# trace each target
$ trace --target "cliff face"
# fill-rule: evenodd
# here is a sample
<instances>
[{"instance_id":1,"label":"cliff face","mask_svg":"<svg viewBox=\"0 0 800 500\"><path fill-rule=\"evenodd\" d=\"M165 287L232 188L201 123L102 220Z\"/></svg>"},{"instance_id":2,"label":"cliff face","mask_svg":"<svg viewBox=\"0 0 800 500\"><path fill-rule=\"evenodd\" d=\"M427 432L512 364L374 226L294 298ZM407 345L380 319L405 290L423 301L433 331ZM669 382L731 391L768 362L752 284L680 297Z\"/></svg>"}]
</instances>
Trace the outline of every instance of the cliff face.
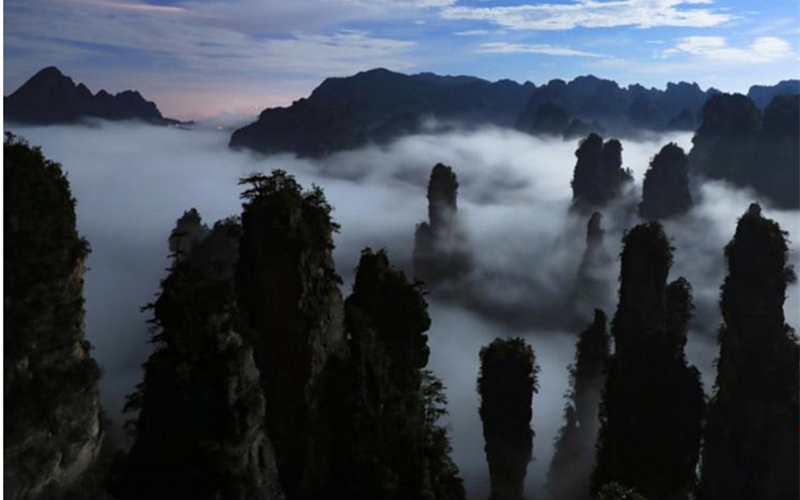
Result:
<instances>
[{"instance_id":1,"label":"cliff face","mask_svg":"<svg viewBox=\"0 0 800 500\"><path fill-rule=\"evenodd\" d=\"M258 120L235 131L231 137L230 146L235 148L244 147L267 154L288 151L303 156L324 156L337 151L359 147L369 142L385 143L406 134L418 132L425 118L432 117L444 120L475 124L511 125L535 86L529 83L521 84L507 80L492 82L472 77L454 77L440 76L429 73L406 75L382 69L374 69L343 78L328 78L317 87L308 98L298 99L290 107L265 109L259 116Z\"/></svg>"},{"instance_id":2,"label":"cliff face","mask_svg":"<svg viewBox=\"0 0 800 500\"><path fill-rule=\"evenodd\" d=\"M174 263L169 276L162 283L162 292L154 305L153 340L157 348L145 364L145 377L137 392L130 396L126 409L140 411L132 428L134 440L130 450L116 465L112 482L113 493L120 499L158 498L217 498L273 500L283 498L272 446L265 429L265 401L261 391L251 345L242 336L243 329L236 306L232 272L235 262L223 253L213 259L213 263L194 257L204 242L216 235L235 247L238 241L225 225L217 224L214 230L204 238L194 238L194 248L187 248ZM171 246L179 229L186 230L188 218L196 227L202 224L198 213L193 209L180 219L170 238Z\"/></svg>"},{"instance_id":3,"label":"cliff face","mask_svg":"<svg viewBox=\"0 0 800 500\"><path fill-rule=\"evenodd\" d=\"M564 109L567 115L586 121L598 120L602 123L612 125L616 132L626 133L644 129L659 130L676 125L672 120L684 110L693 117L697 116L705 101L716 92L713 88L704 91L695 83L680 82L676 83L669 82L665 90L644 87L636 84L621 88L614 80L606 80L588 75L578 77L569 82L557 79L552 80L545 85L536 88L518 118L517 127L522 130L529 130L536 119L538 109L545 104L554 104ZM693 118L691 122L683 123L684 130L693 130L695 126Z\"/></svg>"},{"instance_id":4,"label":"cliff face","mask_svg":"<svg viewBox=\"0 0 800 500\"><path fill-rule=\"evenodd\" d=\"M590 496L590 477L595 464L595 447L599 425L598 413L601 394L605 383L605 365L609 355L609 338L606 328L606 317L602 310L595 310L594 320L580 336L576 349L575 364L570 367L571 383L570 399L565 409L565 424L560 430L548 475L548 490L552 498L562 500L584 500Z\"/></svg>"},{"instance_id":5,"label":"cliff face","mask_svg":"<svg viewBox=\"0 0 800 500\"><path fill-rule=\"evenodd\" d=\"M75 201L71 196L68 182L59 165L46 159L38 149L7 135L4 143L5 223L4 305L5 323L4 346L5 353L4 378L5 415L4 434L4 498L16 499L52 498L76 483L95 462L103 440L98 383L101 371L90 355L91 347L84 337L83 278L85 261L89 251L87 242L77 234L75 223Z\"/></svg>"},{"instance_id":6,"label":"cliff face","mask_svg":"<svg viewBox=\"0 0 800 500\"><path fill-rule=\"evenodd\" d=\"M408 282L404 274L391 266L385 252L366 249L361 256L352 293L345 303L350 356L327 374L329 385L327 392L335 426L332 433L335 450L349 450L344 454L339 454L334 465L333 484L326 498L447 499L463 499L465 493L457 468L450 458L450 447L446 429L438 421L446 412L446 401L441 382L425 369L429 355L426 332L431 324L420 285Z\"/></svg>"},{"instance_id":7,"label":"cliff face","mask_svg":"<svg viewBox=\"0 0 800 500\"><path fill-rule=\"evenodd\" d=\"M604 268L612 260L604 246L605 231L602 226L603 215L597 211L592 213L587 223L586 247L577 271L574 285L568 302L576 317L584 317L586 311L600 306L606 303L608 291L607 281L608 277L604 275Z\"/></svg>"},{"instance_id":8,"label":"cliff face","mask_svg":"<svg viewBox=\"0 0 800 500\"><path fill-rule=\"evenodd\" d=\"M798 374L800 351L793 330L785 322L783 309L786 286L794 281L796 275L787 261L787 234L773 221L764 217L759 206L754 203L739 221L735 235L725 249L729 272L722 287L721 307L724 321L719 336L721 350L717 365L716 391L710 406L706 429L701 481L698 498L705 499L728 498L733 500L753 498L786 499L799 497L799 478L797 424L800 412Z\"/></svg>"},{"instance_id":9,"label":"cliff face","mask_svg":"<svg viewBox=\"0 0 800 500\"><path fill-rule=\"evenodd\" d=\"M41 70L18 89L4 99L4 118L8 121L29 124L43 124L72 123L88 117L110 120L130 120L135 119L160 125L181 123L162 116L155 103L145 100L138 92L127 90L114 95L102 90L95 95L82 83L76 85L70 77L64 75L56 67L49 67Z\"/></svg>"},{"instance_id":10,"label":"cliff face","mask_svg":"<svg viewBox=\"0 0 800 500\"><path fill-rule=\"evenodd\" d=\"M593 132L581 141L575 154L577 158L572 181L573 199L574 205L579 208L588 208L602 206L621 193L625 184L633 181L630 171L622 168L622 147L620 142L614 138L603 143L603 138Z\"/></svg>"},{"instance_id":11,"label":"cliff face","mask_svg":"<svg viewBox=\"0 0 800 500\"><path fill-rule=\"evenodd\" d=\"M779 95L773 99L764 111L762 120L760 111L749 98L739 94L719 94L710 99L703 108L703 121L693 139L693 146L689 159L692 172L714 179L722 179L739 186L752 187L780 207L794 209L800 207L800 191L796 188L800 181L800 171L796 168L800 158L800 96Z\"/></svg>"},{"instance_id":12,"label":"cliff face","mask_svg":"<svg viewBox=\"0 0 800 500\"><path fill-rule=\"evenodd\" d=\"M532 398L537 389L535 358L532 348L520 338L510 339L496 339L488 346L480 349L481 370L478 382L478 391L481 397L480 414L483 425L486 458L489 465L491 488L490 499L501 500L519 500L523 498L526 470L532 454L534 433L530 425L532 414Z\"/></svg>"},{"instance_id":13,"label":"cliff face","mask_svg":"<svg viewBox=\"0 0 800 500\"><path fill-rule=\"evenodd\" d=\"M321 376L331 354L341 349L344 343L343 310L339 285L341 281L334 268L332 232L339 228L330 218L330 209L320 189L305 193L292 177L281 171L275 171L270 177L255 175L241 181L249 187L242 195L245 201L236 278L237 294L244 320L250 328L264 396L268 404L266 415L267 428L273 439L282 483L288 497L314 496L328 480L330 466L321 429L323 418L319 406L321 396L319 392Z\"/></svg>"},{"instance_id":14,"label":"cliff face","mask_svg":"<svg viewBox=\"0 0 800 500\"><path fill-rule=\"evenodd\" d=\"M595 494L605 485L614 482L634 488L651 500L687 498L695 485L704 405L704 398L698 371L687 363L683 350L691 312L691 287L683 277L667 285L666 281L672 262L672 251L660 223L638 225L626 234L621 259L619 304L612 326L616 350L609 362L601 409L601 426L597 454L597 463L592 479L592 489Z\"/></svg>"},{"instance_id":15,"label":"cliff face","mask_svg":"<svg viewBox=\"0 0 800 500\"><path fill-rule=\"evenodd\" d=\"M438 163L432 170L427 191L428 205L428 222L423 222L416 228L413 262L415 276L432 286L449 279L455 279L469 270L470 258L466 248L465 236L460 232L457 214L457 192L459 186L456 175L451 167Z\"/></svg>"},{"instance_id":16,"label":"cliff face","mask_svg":"<svg viewBox=\"0 0 800 500\"><path fill-rule=\"evenodd\" d=\"M643 185L642 201L639 207L639 214L643 219L658 220L680 215L691 209L692 199L689 188L688 159L682 148L671 142L662 148L660 152L651 160L650 167L645 174Z\"/></svg>"}]
</instances>

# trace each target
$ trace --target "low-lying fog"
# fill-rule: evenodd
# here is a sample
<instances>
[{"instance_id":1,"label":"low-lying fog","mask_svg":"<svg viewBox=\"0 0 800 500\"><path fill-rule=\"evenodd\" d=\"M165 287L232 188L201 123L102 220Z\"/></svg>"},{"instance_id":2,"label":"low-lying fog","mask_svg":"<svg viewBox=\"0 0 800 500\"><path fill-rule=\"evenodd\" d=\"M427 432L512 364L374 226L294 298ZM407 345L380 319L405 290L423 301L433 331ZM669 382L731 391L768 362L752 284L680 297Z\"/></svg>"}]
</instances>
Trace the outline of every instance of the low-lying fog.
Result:
<instances>
[{"instance_id":1,"label":"low-lying fog","mask_svg":"<svg viewBox=\"0 0 800 500\"><path fill-rule=\"evenodd\" d=\"M539 391L534 397L534 459L528 468L527 495L540 498L556 434L561 425L568 364L572 362L576 337L581 327L566 327L551 316L568 308L567 300L585 245L586 216L568 215L577 141L543 140L511 131L494 129L407 137L385 147L369 147L320 160L296 159L289 155L261 158L227 149L228 133L211 129L177 130L134 124L103 124L99 126L11 127L13 132L42 147L46 156L61 163L68 173L77 207L79 229L93 246L86 281L87 334L106 373L101 384L106 411L119 423L124 396L141 380L140 366L149 352L146 318L139 308L154 299L169 264L167 237L177 218L188 208L197 207L207 224L240 211L238 177L253 171L288 170L307 188L313 183L323 186L342 231L335 237L337 269L345 281L343 294L349 293L354 267L363 246L386 247L395 264L409 270L415 225L427 216L426 185L432 166L439 161L454 167L460 181L459 210L477 265L462 300L446 300L430 294L432 369L447 385L454 453L470 497L485 498L489 492L476 389L479 348L498 336L522 335L533 345L540 368ZM675 262L670 279L683 275L693 284L697 309L687 348L689 359L701 369L707 394L713 386L719 288L724 275L723 247L733 236L736 220L756 197L720 184L710 183L694 186L699 203L688 216L664 224L675 247ZM596 301L611 317L615 311L621 231L637 223L636 217L622 217L620 207L611 207L603 220L610 263L606 270L607 293ZM638 191L650 158L670 140L689 150L691 134L681 133L623 142L623 165L633 170ZM777 219L793 237L791 262L798 263L799 212L778 212L762 202L766 216ZM800 323L795 285L786 303L787 320L793 327ZM579 324L589 323L593 305L587 305Z\"/></svg>"}]
</instances>

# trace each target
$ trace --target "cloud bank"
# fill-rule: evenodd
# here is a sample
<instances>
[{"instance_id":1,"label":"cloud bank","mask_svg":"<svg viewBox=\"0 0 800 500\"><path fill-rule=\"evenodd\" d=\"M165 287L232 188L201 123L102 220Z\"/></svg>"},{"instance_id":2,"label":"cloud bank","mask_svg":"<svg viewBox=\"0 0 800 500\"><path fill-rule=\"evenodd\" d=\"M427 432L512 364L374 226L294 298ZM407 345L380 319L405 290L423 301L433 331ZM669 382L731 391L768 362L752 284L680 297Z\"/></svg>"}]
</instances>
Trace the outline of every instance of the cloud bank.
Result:
<instances>
[{"instance_id":1,"label":"cloud bank","mask_svg":"<svg viewBox=\"0 0 800 500\"><path fill-rule=\"evenodd\" d=\"M426 186L431 167L439 161L453 167L459 178L459 214L476 266L458 290L436 291L430 295L432 369L447 385L454 454L471 497L485 497L489 491L476 389L479 349L498 336L522 335L534 346L540 367L539 393L534 396L534 460L528 469L527 490L530 496L540 495L562 417L568 372L578 334L592 316L588 306L583 320L566 308L585 246L585 226L588 217L569 212L575 141L543 140L508 130L486 129L406 137L384 147L373 146L316 160L280 155L265 158L227 150L227 133L208 128L186 131L133 124L107 123L99 125L9 129L42 147L46 156L63 164L77 199L78 228L92 246L86 278L87 334L106 373L100 385L106 410L119 422L123 399L141 379L140 365L150 351L145 314L139 308L153 300L169 265L167 239L176 219L188 208L197 207L207 224L240 211L238 178L253 171L288 170L305 186L322 185L342 230L335 236L337 269L344 279L343 293L348 295L360 251L364 247L387 248L394 263L410 271L414 226L427 216ZM710 392L715 374L712 361L717 357L716 332L720 320L717 302L725 271L722 249L733 235L737 219L755 196L720 183L695 184L696 207L688 215L664 224L676 252L670 279L683 275L694 285L696 318L692 321L687 354L702 372L706 392ZM639 198L636 188L604 213L605 251L612 257L599 272L607 290L595 301L611 316L615 311L620 242L624 230L639 222L631 208ZM673 134L623 142L623 165L632 169L639 186L650 158L669 140L689 149L690 134ZM776 219L793 235L791 261L798 264L800 213L776 211L765 205L765 215ZM790 325L800 324L797 285L791 286L785 308Z\"/></svg>"}]
</instances>

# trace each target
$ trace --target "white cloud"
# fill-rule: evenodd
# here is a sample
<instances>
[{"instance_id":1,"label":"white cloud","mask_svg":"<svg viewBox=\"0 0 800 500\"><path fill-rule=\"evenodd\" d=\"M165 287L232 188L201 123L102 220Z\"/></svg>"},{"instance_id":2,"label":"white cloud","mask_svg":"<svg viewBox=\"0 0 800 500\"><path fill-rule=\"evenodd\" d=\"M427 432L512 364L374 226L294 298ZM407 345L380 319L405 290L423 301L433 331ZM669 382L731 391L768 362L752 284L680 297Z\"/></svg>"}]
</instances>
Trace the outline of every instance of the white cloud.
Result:
<instances>
[{"instance_id":1,"label":"white cloud","mask_svg":"<svg viewBox=\"0 0 800 500\"><path fill-rule=\"evenodd\" d=\"M502 54L525 53L532 53L557 56L578 56L598 58L608 57L601 54L588 52L572 49L567 47L555 46L547 44L518 44L499 42L485 43L480 45L476 52L481 53L495 53Z\"/></svg>"},{"instance_id":2,"label":"white cloud","mask_svg":"<svg viewBox=\"0 0 800 500\"><path fill-rule=\"evenodd\" d=\"M699 4L710 5L712 0L580 0L572 3L546 4L530 4L514 6L482 7L450 7L442 10L442 16L447 19L472 20L482 20L507 28L517 30L568 30L578 27L597 28L623 26L635 26L641 28L648 28L662 26L685 27L704 27L715 26L730 20L734 17L708 8L686 7Z\"/></svg>"},{"instance_id":3,"label":"white cloud","mask_svg":"<svg viewBox=\"0 0 800 500\"><path fill-rule=\"evenodd\" d=\"M493 33L493 31L480 29L471 30L461 31L454 32L454 35L459 36L482 36L489 35Z\"/></svg>"},{"instance_id":4,"label":"white cloud","mask_svg":"<svg viewBox=\"0 0 800 500\"><path fill-rule=\"evenodd\" d=\"M181 13L187 10L181 7L154 5L143 3L132 3L113 0L61 0L67 3L72 3L117 10L126 10L144 12L173 13Z\"/></svg>"},{"instance_id":5,"label":"white cloud","mask_svg":"<svg viewBox=\"0 0 800 500\"><path fill-rule=\"evenodd\" d=\"M759 37L748 47L735 47L729 46L725 38L717 36L693 36L680 39L675 46L662 52L660 57L669 57L681 53L688 54L713 61L720 62L747 63L764 63L783 59L791 55L791 49L789 43L778 37Z\"/></svg>"}]
</instances>

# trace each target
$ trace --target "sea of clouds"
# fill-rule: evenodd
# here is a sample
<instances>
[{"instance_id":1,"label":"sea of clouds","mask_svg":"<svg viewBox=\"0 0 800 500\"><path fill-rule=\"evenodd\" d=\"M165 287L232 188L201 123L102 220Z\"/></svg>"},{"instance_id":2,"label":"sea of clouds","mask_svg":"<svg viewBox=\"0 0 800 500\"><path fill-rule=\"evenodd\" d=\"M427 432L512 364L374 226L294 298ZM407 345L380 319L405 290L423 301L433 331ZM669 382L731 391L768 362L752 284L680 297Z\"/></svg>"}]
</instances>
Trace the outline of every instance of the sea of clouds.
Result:
<instances>
[{"instance_id":1,"label":"sea of clouds","mask_svg":"<svg viewBox=\"0 0 800 500\"><path fill-rule=\"evenodd\" d=\"M471 498L488 496L488 479L476 389L480 348L500 336L522 336L533 345L541 371L533 404L534 450L526 481L528 495L541 498L555 438L560 426L577 333L592 319L592 307L602 307L611 318L615 310L620 244L623 231L639 222L633 210L649 160L669 141L690 150L691 133L656 135L637 141L623 141L623 165L633 171L636 187L604 212L605 250L611 257L600 273L606 288L585 311L575 311L568 302L574 292L576 272L584 251L587 215L569 211L576 142L540 138L496 128L410 136L389 144L338 153L324 159L298 159L288 154L263 157L227 149L228 131L201 126L189 131L130 123L96 123L89 125L9 128L65 167L77 202L78 227L93 247L85 283L87 335L105 372L101 387L105 409L119 425L124 398L141 379L141 365L152 348L148 342L147 315L139 309L154 300L169 265L167 238L176 220L187 208L196 207L207 223L241 212L239 178L248 173L279 168L290 172L306 187L316 184L323 187L342 231L335 236L337 269L344 279L343 294L348 295L360 251L366 246L387 249L394 264L409 271L415 225L427 217L426 185L432 166L439 161L453 167L459 177L459 218L476 265L459 288L428 296L432 321L430 367L447 385L454 455ZM683 275L693 284L696 309L686 350L689 360L701 370L706 393L712 392L717 343L719 289L725 274L723 248L733 235L737 219L757 196L719 183L693 183L696 206L689 214L664 224L675 250L670 280ZM800 213L775 210L761 199L766 216L776 219L792 238L791 261L798 264ZM797 285L791 287L785 309L790 326L800 325Z\"/></svg>"}]
</instances>

